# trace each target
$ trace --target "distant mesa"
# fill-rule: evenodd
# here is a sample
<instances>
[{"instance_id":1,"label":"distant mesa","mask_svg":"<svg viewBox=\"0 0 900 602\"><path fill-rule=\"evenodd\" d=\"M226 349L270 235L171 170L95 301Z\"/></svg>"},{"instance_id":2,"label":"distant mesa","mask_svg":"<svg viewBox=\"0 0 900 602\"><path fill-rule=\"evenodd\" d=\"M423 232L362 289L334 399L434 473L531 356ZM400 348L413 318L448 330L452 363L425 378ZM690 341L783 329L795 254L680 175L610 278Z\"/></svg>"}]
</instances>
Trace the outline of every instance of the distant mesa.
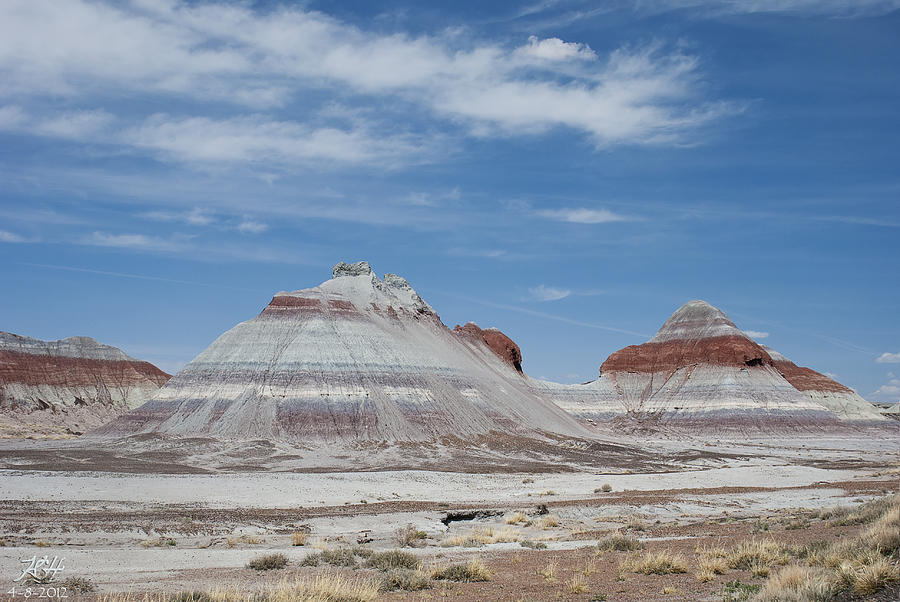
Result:
<instances>
[{"instance_id":1,"label":"distant mesa","mask_svg":"<svg viewBox=\"0 0 900 602\"><path fill-rule=\"evenodd\" d=\"M510 339L498 331L469 324L451 331L405 279L392 273L378 279L367 262L334 265L331 279L314 288L277 293L257 317L239 324L223 334L168 382L149 402L97 431L103 435L155 435L294 442L303 445L353 445L365 443L440 443L485 441L489 444L552 437L590 437L590 432L564 411L533 390L521 373L521 351Z\"/></svg>"},{"instance_id":2,"label":"distant mesa","mask_svg":"<svg viewBox=\"0 0 900 602\"><path fill-rule=\"evenodd\" d=\"M758 344L736 326L724 312L700 299L683 304L663 325L654 337L644 344L626 347L612 354L600 367L600 378L584 385L563 385L542 381L532 381L535 388L581 420L593 424L626 419L634 428L695 430L740 429L750 428L763 431L841 428L851 424L883 423L883 419L873 407L850 389L808 368L800 368L779 354Z\"/></svg>"},{"instance_id":3,"label":"distant mesa","mask_svg":"<svg viewBox=\"0 0 900 602\"><path fill-rule=\"evenodd\" d=\"M171 376L150 363L130 357L117 348L99 343L89 337L73 337L55 341L45 341L0 331L0 437L57 437L74 436L109 421L124 412L141 405L169 380Z\"/></svg>"}]
</instances>

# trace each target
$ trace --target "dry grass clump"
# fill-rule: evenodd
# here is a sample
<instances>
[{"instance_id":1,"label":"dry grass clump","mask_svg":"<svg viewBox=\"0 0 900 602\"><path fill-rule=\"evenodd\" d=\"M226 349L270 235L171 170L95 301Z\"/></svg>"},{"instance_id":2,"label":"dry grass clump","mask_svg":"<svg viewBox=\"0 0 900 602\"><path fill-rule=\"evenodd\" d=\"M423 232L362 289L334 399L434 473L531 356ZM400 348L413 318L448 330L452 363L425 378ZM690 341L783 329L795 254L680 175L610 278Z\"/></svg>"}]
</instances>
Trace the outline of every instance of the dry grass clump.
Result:
<instances>
[{"instance_id":1,"label":"dry grass clump","mask_svg":"<svg viewBox=\"0 0 900 602\"><path fill-rule=\"evenodd\" d=\"M884 557L878 557L866 562L843 563L837 570L836 583L843 589L852 589L857 592L864 595L872 594L893 583L900 581L900 571L897 564Z\"/></svg>"},{"instance_id":2,"label":"dry grass clump","mask_svg":"<svg viewBox=\"0 0 900 602\"><path fill-rule=\"evenodd\" d=\"M480 582L489 581L493 575L481 561L480 559L474 558L466 564L456 564L434 570L431 575L432 579L462 582Z\"/></svg>"},{"instance_id":3,"label":"dry grass clump","mask_svg":"<svg viewBox=\"0 0 900 602\"><path fill-rule=\"evenodd\" d=\"M267 602L372 602L378 598L380 586L378 581L371 579L354 579L338 574L323 574L310 578L302 578L296 579L292 582L283 582L266 592L265 598Z\"/></svg>"},{"instance_id":4,"label":"dry grass clump","mask_svg":"<svg viewBox=\"0 0 900 602\"><path fill-rule=\"evenodd\" d=\"M229 548L233 547L239 544L256 545L262 543L262 539L258 537L253 535L244 534L236 538L232 537L227 538L226 542Z\"/></svg>"},{"instance_id":5,"label":"dry grass clump","mask_svg":"<svg viewBox=\"0 0 900 602\"><path fill-rule=\"evenodd\" d=\"M520 531L505 527L497 531L490 527L487 528L478 528L468 534L447 538L440 542L441 547L477 547L490 544L515 542L520 541Z\"/></svg>"},{"instance_id":6,"label":"dry grass clump","mask_svg":"<svg viewBox=\"0 0 900 602\"><path fill-rule=\"evenodd\" d=\"M730 550L727 557L727 563L730 568L748 570L761 567L768 567L774 565L784 565L791 561L790 548L784 544L775 541L771 539L755 539L742 542Z\"/></svg>"},{"instance_id":7,"label":"dry grass clump","mask_svg":"<svg viewBox=\"0 0 900 602\"><path fill-rule=\"evenodd\" d=\"M522 512L516 512L511 515L505 518L505 523L509 525L518 525L520 524L526 526L530 525L531 523L526 514Z\"/></svg>"},{"instance_id":8,"label":"dry grass clump","mask_svg":"<svg viewBox=\"0 0 900 602\"><path fill-rule=\"evenodd\" d=\"M641 555L632 555L626 558L619 569L621 570L650 575L651 574L662 575L678 573L686 573L688 569L688 564L685 558L680 554L664 550L656 552L649 551Z\"/></svg>"},{"instance_id":9,"label":"dry grass clump","mask_svg":"<svg viewBox=\"0 0 900 602\"><path fill-rule=\"evenodd\" d=\"M427 532L417 529L412 523L408 523L406 527L401 528L395 531L394 536L394 541L401 547L415 547L423 544L424 540L427 539Z\"/></svg>"},{"instance_id":10,"label":"dry grass clump","mask_svg":"<svg viewBox=\"0 0 900 602\"><path fill-rule=\"evenodd\" d=\"M697 564L696 578L701 582L710 582L714 580L716 575L723 575L729 568L725 558L717 556L699 556Z\"/></svg>"},{"instance_id":11,"label":"dry grass clump","mask_svg":"<svg viewBox=\"0 0 900 602\"><path fill-rule=\"evenodd\" d=\"M797 565L791 565L783 568L767 580L755 599L761 602L816 602L830 600L835 593L826 571L818 567L812 567Z\"/></svg>"},{"instance_id":12,"label":"dry grass clump","mask_svg":"<svg viewBox=\"0 0 900 602\"><path fill-rule=\"evenodd\" d=\"M415 570L419 565L419 559L413 554L399 550L394 550L371 554L364 565L369 568L373 568L384 571L399 569Z\"/></svg>"},{"instance_id":13,"label":"dry grass clump","mask_svg":"<svg viewBox=\"0 0 900 602\"><path fill-rule=\"evenodd\" d=\"M572 577L567 583L567 589L569 593L574 594L579 594L583 593L587 591L587 586L583 577L576 572Z\"/></svg>"},{"instance_id":14,"label":"dry grass clump","mask_svg":"<svg viewBox=\"0 0 900 602\"><path fill-rule=\"evenodd\" d=\"M291 540L292 546L301 546L305 545L309 538L309 534L304 532L296 532L291 535Z\"/></svg>"},{"instance_id":15,"label":"dry grass clump","mask_svg":"<svg viewBox=\"0 0 900 602\"><path fill-rule=\"evenodd\" d=\"M539 523L540 528L545 530L551 528L558 527L560 524L559 520L557 516L552 514L545 515L547 516L542 517Z\"/></svg>"},{"instance_id":16,"label":"dry grass clump","mask_svg":"<svg viewBox=\"0 0 900 602\"><path fill-rule=\"evenodd\" d=\"M900 496L894 495L861 505L855 509L830 510L824 515L832 518L832 524L869 524L870 526L855 538L842 540L833 544L815 544L804 549L798 556L804 556L809 566L795 565L787 568L770 577L760 595L762 600L823 600L840 592L851 590L860 595L870 595L900 580L900 568L897 561L900 556Z\"/></svg>"},{"instance_id":17,"label":"dry grass clump","mask_svg":"<svg viewBox=\"0 0 900 602\"><path fill-rule=\"evenodd\" d=\"M546 490L544 491L538 492L538 494L537 495L542 497L545 496L555 496L558 494L553 490Z\"/></svg>"},{"instance_id":18,"label":"dry grass clump","mask_svg":"<svg viewBox=\"0 0 900 602\"><path fill-rule=\"evenodd\" d=\"M547 549L547 545L543 542L530 540L519 540L519 546L531 549Z\"/></svg>"},{"instance_id":19,"label":"dry grass clump","mask_svg":"<svg viewBox=\"0 0 900 602\"><path fill-rule=\"evenodd\" d=\"M275 570L284 568L287 564L288 560L285 555L278 553L265 555L252 559L247 566L252 569L260 571L267 570Z\"/></svg>"},{"instance_id":20,"label":"dry grass clump","mask_svg":"<svg viewBox=\"0 0 900 602\"><path fill-rule=\"evenodd\" d=\"M643 549L644 545L635 537L622 534L618 532L607 536L599 540L597 545L598 553L609 551L633 551Z\"/></svg>"},{"instance_id":21,"label":"dry grass clump","mask_svg":"<svg viewBox=\"0 0 900 602\"><path fill-rule=\"evenodd\" d=\"M546 567L537 571L538 574L544 577L545 581L550 582L554 582L558 565L558 560L555 558L551 558Z\"/></svg>"}]
</instances>

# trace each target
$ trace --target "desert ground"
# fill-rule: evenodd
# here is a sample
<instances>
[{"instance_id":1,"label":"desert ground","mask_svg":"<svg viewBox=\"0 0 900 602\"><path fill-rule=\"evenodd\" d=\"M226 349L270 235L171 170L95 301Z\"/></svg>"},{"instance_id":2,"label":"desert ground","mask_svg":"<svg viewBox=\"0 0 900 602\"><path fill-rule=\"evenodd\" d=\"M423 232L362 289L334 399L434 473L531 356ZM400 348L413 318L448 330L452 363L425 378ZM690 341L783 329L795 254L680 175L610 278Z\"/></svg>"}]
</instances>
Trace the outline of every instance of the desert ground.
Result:
<instances>
[{"instance_id":1,"label":"desert ground","mask_svg":"<svg viewBox=\"0 0 900 602\"><path fill-rule=\"evenodd\" d=\"M31 595L65 592L69 598L142 599L203 598L272 598L317 587L344 594L310 599L463 600L746 600L775 576L795 565L814 571L840 570L809 558L828 555L828 546L862 537L892 503L896 514L900 462L897 441L861 436L774 438L732 443L695 440L625 440L635 448L675 458L666 469L640 461L630 469L622 456L607 467L599 456L594 467L579 463L541 471L509 469L491 474L429 470L387 470L318 472L256 469L203 472L150 463L127 470L103 470L100 461L79 468L63 447L42 448L39 442L6 442L0 448L4 469L0 473L0 568L7 599L24 599L23 559L58 556L64 568L48 585L32 584ZM898 590L889 565L876 594L864 595L865 587L845 588L840 599L896 599ZM272 554L284 556L284 567L264 570L249 568L250 562ZM662 561L662 568L641 565L647 559ZM57 457L62 470L53 470L48 454Z\"/></svg>"}]
</instances>

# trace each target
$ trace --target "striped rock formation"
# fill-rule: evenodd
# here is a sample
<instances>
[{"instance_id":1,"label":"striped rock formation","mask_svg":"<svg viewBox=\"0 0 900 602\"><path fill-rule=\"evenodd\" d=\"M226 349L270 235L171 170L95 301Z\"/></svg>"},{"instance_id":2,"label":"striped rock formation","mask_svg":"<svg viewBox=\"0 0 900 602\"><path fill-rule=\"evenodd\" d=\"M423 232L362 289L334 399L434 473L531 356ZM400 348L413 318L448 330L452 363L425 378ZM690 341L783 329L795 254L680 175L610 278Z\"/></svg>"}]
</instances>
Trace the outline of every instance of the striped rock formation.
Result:
<instances>
[{"instance_id":1,"label":"striped rock formation","mask_svg":"<svg viewBox=\"0 0 900 602\"><path fill-rule=\"evenodd\" d=\"M840 427L851 423L884 421L874 412L865 411L868 404L849 389L811 370L785 364L786 359L765 349L736 327L722 311L702 301L690 301L678 309L651 340L641 345L630 346L614 353L601 365L599 379L582 385L563 385L541 381L532 381L534 388L583 421L595 424L626 417L643 426L691 429L741 429L774 430Z\"/></svg>"},{"instance_id":2,"label":"striped rock formation","mask_svg":"<svg viewBox=\"0 0 900 602\"><path fill-rule=\"evenodd\" d=\"M48 342L0 331L0 436L48 436L79 433L104 423L124 412L140 405L156 392L171 376L151 364L132 358L117 348L101 344L88 337L75 337Z\"/></svg>"},{"instance_id":3,"label":"striped rock formation","mask_svg":"<svg viewBox=\"0 0 900 602\"><path fill-rule=\"evenodd\" d=\"M516 346L498 331L482 330L472 323L451 332L405 279L390 273L380 280L365 262L335 265L332 279L314 288L276 294L267 307L256 317L224 333L143 406L101 429L100 434L150 434L292 441L305 445L324 442L342 444L364 442L441 442L476 439L489 433L531 437L552 433L568 436L589 436L589 432L558 407L535 393L517 370L521 357Z\"/></svg>"},{"instance_id":4,"label":"striped rock formation","mask_svg":"<svg viewBox=\"0 0 900 602\"><path fill-rule=\"evenodd\" d=\"M812 400L824 406L839 416L842 420L861 421L877 421L883 416L875 406L862 398L853 390L828 377L809 368L798 366L786 357L771 348L763 347L772 359L774 367L779 370L783 377L796 388Z\"/></svg>"}]
</instances>

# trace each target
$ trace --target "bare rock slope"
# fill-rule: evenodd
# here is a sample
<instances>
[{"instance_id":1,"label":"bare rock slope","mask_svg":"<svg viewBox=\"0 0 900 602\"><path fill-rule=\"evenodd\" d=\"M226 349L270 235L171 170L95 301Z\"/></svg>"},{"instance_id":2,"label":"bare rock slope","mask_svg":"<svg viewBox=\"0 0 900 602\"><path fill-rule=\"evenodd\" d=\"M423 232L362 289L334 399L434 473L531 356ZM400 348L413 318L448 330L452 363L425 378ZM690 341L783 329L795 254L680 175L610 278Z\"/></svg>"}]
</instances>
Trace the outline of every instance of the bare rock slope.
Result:
<instances>
[{"instance_id":1,"label":"bare rock slope","mask_svg":"<svg viewBox=\"0 0 900 602\"><path fill-rule=\"evenodd\" d=\"M589 432L566 413L532 389L521 373L519 348L499 331L483 330L472 324L451 331L405 279L389 273L379 280L366 262L335 265L332 279L310 289L278 293L258 316L225 332L144 405L101 429L101 434L198 436L226 439L291 441L314 446L329 442L343 445L367 442L447 442L471 440L490 434L494 444L506 435L514 437L590 437Z\"/></svg>"},{"instance_id":2,"label":"bare rock slope","mask_svg":"<svg viewBox=\"0 0 900 602\"><path fill-rule=\"evenodd\" d=\"M533 380L534 388L583 421L596 424L625 417L642 426L683 428L700 430L730 428L766 431L817 428L838 428L851 424L884 422L867 403L849 389L810 369L801 368L758 344L743 332L720 310L696 299L685 304L672 315L650 341L614 352L601 366L599 379L582 385L565 385Z\"/></svg>"},{"instance_id":3,"label":"bare rock slope","mask_svg":"<svg viewBox=\"0 0 900 602\"><path fill-rule=\"evenodd\" d=\"M120 414L142 404L171 377L152 364L132 358L117 348L102 344L88 337L75 337L49 342L0 331L0 436L9 437L75 435L108 421Z\"/></svg>"}]
</instances>

